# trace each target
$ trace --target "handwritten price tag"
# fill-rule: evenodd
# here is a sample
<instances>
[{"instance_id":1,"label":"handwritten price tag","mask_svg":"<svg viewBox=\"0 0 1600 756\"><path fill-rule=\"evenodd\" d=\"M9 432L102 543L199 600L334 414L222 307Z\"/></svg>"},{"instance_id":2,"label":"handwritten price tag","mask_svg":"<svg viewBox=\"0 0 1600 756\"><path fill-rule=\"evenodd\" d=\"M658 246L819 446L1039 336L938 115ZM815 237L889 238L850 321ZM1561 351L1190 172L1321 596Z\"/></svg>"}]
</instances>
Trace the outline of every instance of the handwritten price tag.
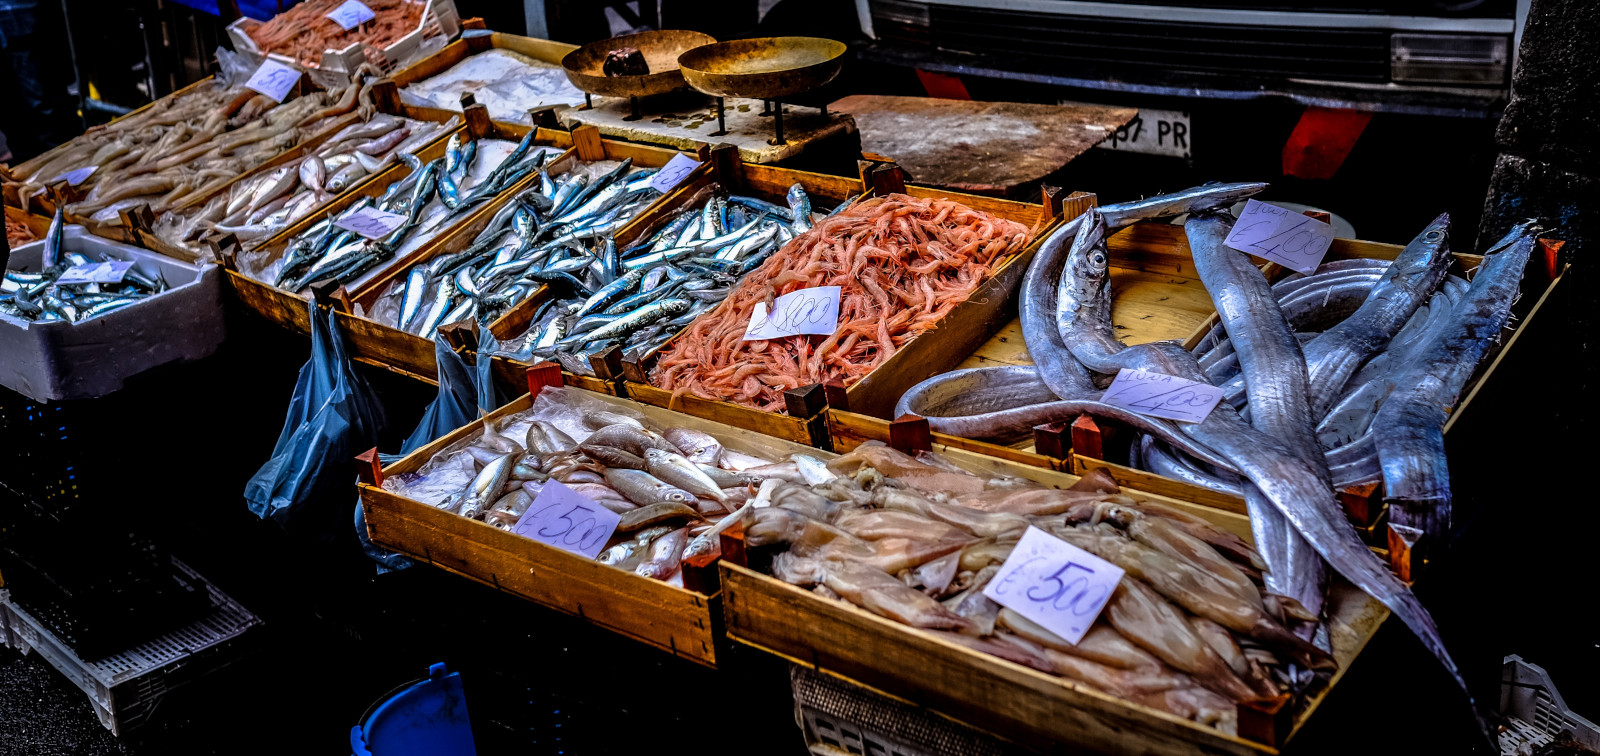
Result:
<instances>
[{"instance_id":1,"label":"handwritten price tag","mask_svg":"<svg viewBox=\"0 0 1600 756\"><path fill-rule=\"evenodd\" d=\"M60 175L48 182L53 183L61 181L66 181L69 185L76 186L80 184L95 172L99 166L91 165L76 169Z\"/></svg>"},{"instance_id":2,"label":"handwritten price tag","mask_svg":"<svg viewBox=\"0 0 1600 756\"><path fill-rule=\"evenodd\" d=\"M1075 645L1081 640L1115 590L1124 573L1122 569L1031 525L984 591L985 596L1037 623Z\"/></svg>"},{"instance_id":3,"label":"handwritten price tag","mask_svg":"<svg viewBox=\"0 0 1600 756\"><path fill-rule=\"evenodd\" d=\"M1211 385L1164 374L1141 370L1122 369L1101 398L1102 402L1132 410L1141 414L1186 422L1202 422L1224 396L1221 389Z\"/></svg>"},{"instance_id":4,"label":"handwritten price tag","mask_svg":"<svg viewBox=\"0 0 1600 756\"><path fill-rule=\"evenodd\" d=\"M375 13L367 6L357 0L347 0L342 5L325 15L347 31L353 29L362 24L375 19Z\"/></svg>"},{"instance_id":5,"label":"handwritten price tag","mask_svg":"<svg viewBox=\"0 0 1600 756\"><path fill-rule=\"evenodd\" d=\"M130 268L134 267L134 262L128 261L111 260L107 261L81 264L68 269L55 281L58 285L81 284L113 284L121 282Z\"/></svg>"},{"instance_id":6,"label":"handwritten price tag","mask_svg":"<svg viewBox=\"0 0 1600 756\"><path fill-rule=\"evenodd\" d=\"M1275 262L1305 274L1314 272L1326 254L1334 238L1334 231L1331 225L1288 209L1250 199L1224 243L1228 247Z\"/></svg>"},{"instance_id":7,"label":"handwritten price tag","mask_svg":"<svg viewBox=\"0 0 1600 756\"><path fill-rule=\"evenodd\" d=\"M676 155L652 177L649 185L662 193L666 193L683 181L693 170L699 167L700 163L680 153Z\"/></svg>"},{"instance_id":8,"label":"handwritten price tag","mask_svg":"<svg viewBox=\"0 0 1600 756\"><path fill-rule=\"evenodd\" d=\"M532 504L513 528L512 532L542 543L593 558L602 550L620 522L620 515L598 505L554 479L546 482Z\"/></svg>"},{"instance_id":9,"label":"handwritten price tag","mask_svg":"<svg viewBox=\"0 0 1600 756\"><path fill-rule=\"evenodd\" d=\"M266 59L245 84L246 87L279 102L283 102L302 74L298 69L271 59Z\"/></svg>"},{"instance_id":10,"label":"handwritten price tag","mask_svg":"<svg viewBox=\"0 0 1600 756\"><path fill-rule=\"evenodd\" d=\"M831 334L837 329L840 303L840 286L824 286L798 290L775 299L770 315L764 303L756 303L743 340L764 340L804 334L823 335Z\"/></svg>"},{"instance_id":11,"label":"handwritten price tag","mask_svg":"<svg viewBox=\"0 0 1600 756\"><path fill-rule=\"evenodd\" d=\"M384 211L367 206L346 215L333 222L335 226L348 230L371 240L379 240L391 234L406 221L407 216Z\"/></svg>"}]
</instances>

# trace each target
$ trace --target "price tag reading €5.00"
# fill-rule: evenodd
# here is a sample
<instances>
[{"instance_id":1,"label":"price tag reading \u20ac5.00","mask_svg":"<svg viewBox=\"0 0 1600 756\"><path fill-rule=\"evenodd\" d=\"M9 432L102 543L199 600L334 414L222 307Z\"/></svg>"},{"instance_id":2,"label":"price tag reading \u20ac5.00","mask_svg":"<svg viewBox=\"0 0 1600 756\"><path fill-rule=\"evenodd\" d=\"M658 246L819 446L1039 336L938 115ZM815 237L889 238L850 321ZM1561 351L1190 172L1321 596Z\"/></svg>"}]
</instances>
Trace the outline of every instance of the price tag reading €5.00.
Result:
<instances>
[{"instance_id":1,"label":"price tag reading \u20ac5.00","mask_svg":"<svg viewBox=\"0 0 1600 756\"><path fill-rule=\"evenodd\" d=\"M985 596L1035 622L1073 644L1080 641L1115 590L1124 573L1122 569L1031 525L983 592Z\"/></svg>"},{"instance_id":2,"label":"price tag reading \u20ac5.00","mask_svg":"<svg viewBox=\"0 0 1600 756\"><path fill-rule=\"evenodd\" d=\"M65 271L55 282L59 285L82 284L111 284L120 283L135 263L131 261L110 260L106 261L86 263L74 266Z\"/></svg>"},{"instance_id":3,"label":"price tag reading \u20ac5.00","mask_svg":"<svg viewBox=\"0 0 1600 756\"><path fill-rule=\"evenodd\" d=\"M407 216L367 207L352 212L336 220L334 225L360 235L371 240L379 240L391 234L406 221Z\"/></svg>"},{"instance_id":4,"label":"price tag reading \u20ac5.00","mask_svg":"<svg viewBox=\"0 0 1600 756\"><path fill-rule=\"evenodd\" d=\"M774 301L770 316L764 302L755 304L743 341L772 339L803 334L826 335L834 333L838 326L841 286L823 286L802 289L777 297Z\"/></svg>"},{"instance_id":5,"label":"price tag reading \u20ac5.00","mask_svg":"<svg viewBox=\"0 0 1600 756\"><path fill-rule=\"evenodd\" d=\"M1221 389L1211 385L1164 374L1141 370L1122 369L1102 396L1101 401L1146 415L1180 421L1197 423L1203 421L1223 397Z\"/></svg>"},{"instance_id":6,"label":"price tag reading \u20ac5.00","mask_svg":"<svg viewBox=\"0 0 1600 756\"><path fill-rule=\"evenodd\" d=\"M325 15L347 31L353 29L362 24L375 19L375 13L367 6L357 0L347 0L342 4Z\"/></svg>"},{"instance_id":7,"label":"price tag reading \u20ac5.00","mask_svg":"<svg viewBox=\"0 0 1600 756\"><path fill-rule=\"evenodd\" d=\"M532 504L513 528L512 532L542 543L593 558L600 553L620 522L619 515L552 479L546 482Z\"/></svg>"},{"instance_id":8,"label":"price tag reading \u20ac5.00","mask_svg":"<svg viewBox=\"0 0 1600 756\"><path fill-rule=\"evenodd\" d=\"M1319 266L1334 239L1334 230L1330 224L1288 209L1250 199L1224 243L1228 247L1278 263L1301 273L1310 274Z\"/></svg>"},{"instance_id":9,"label":"price tag reading \u20ac5.00","mask_svg":"<svg viewBox=\"0 0 1600 756\"><path fill-rule=\"evenodd\" d=\"M651 178L649 185L658 191L666 193L683 181L690 173L701 165L698 161L692 159L680 153L676 155Z\"/></svg>"},{"instance_id":10,"label":"price tag reading \u20ac5.00","mask_svg":"<svg viewBox=\"0 0 1600 756\"><path fill-rule=\"evenodd\" d=\"M279 102L283 102L302 74L298 69L269 58L265 60L245 84L246 87Z\"/></svg>"}]
</instances>

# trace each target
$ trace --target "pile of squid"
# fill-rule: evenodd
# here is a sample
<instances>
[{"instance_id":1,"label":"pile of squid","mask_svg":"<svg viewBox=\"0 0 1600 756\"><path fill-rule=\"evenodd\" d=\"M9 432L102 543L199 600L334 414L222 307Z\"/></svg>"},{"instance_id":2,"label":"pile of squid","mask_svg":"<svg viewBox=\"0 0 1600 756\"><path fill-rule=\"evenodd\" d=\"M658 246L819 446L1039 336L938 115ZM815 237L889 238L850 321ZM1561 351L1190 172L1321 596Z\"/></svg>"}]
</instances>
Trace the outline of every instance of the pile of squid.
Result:
<instances>
[{"instance_id":1,"label":"pile of squid","mask_svg":"<svg viewBox=\"0 0 1600 756\"><path fill-rule=\"evenodd\" d=\"M486 424L482 434L439 452L417 472L386 477L383 487L398 494L511 531L549 481L554 480L596 504L619 514L622 521L596 560L658 580L681 583L679 566L687 558L720 554L720 532L758 503L758 488L768 480L800 483L829 475L820 459L800 454L779 462L725 448L717 438L703 432L679 427L660 428L647 419L593 407L583 407L570 390L546 388L529 410Z\"/></svg>"},{"instance_id":2,"label":"pile of squid","mask_svg":"<svg viewBox=\"0 0 1600 756\"><path fill-rule=\"evenodd\" d=\"M1534 223L1523 223L1489 249L1470 283L1449 278L1448 217L1436 219L1390 265L1336 262L1313 276L1271 286L1253 259L1222 244L1234 222L1224 208L1265 188L1260 184L1208 185L1182 193L1098 208L1068 223L1044 245L1024 280L1021 307L1022 328L1035 367L979 368L939 376L910 389L895 410L928 416L934 430L977 438L1005 438L1038 424L1089 414L1130 425L1153 439L1139 442L1140 462L1165 472L1236 486L1247 502L1255 544L1266 562L1266 587L1321 615L1331 573L1335 572L1388 607L1413 630L1472 700L1425 607L1357 537L1336 501L1334 483L1381 478L1395 531L1440 544L1449 528L1450 492L1441 432L1450 408L1506 324L1534 243ZM1192 353L1173 342L1123 346L1111 325L1108 232L1119 226L1188 212L1185 229L1197 271L1219 313L1222 326ZM1098 401L1105 382L1121 369L1143 369L1226 387L1231 397L1198 423L1177 423L1136 414ZM1495 739L1473 703L1483 737ZM1311 639L1326 648L1325 632Z\"/></svg>"},{"instance_id":3,"label":"pile of squid","mask_svg":"<svg viewBox=\"0 0 1600 756\"><path fill-rule=\"evenodd\" d=\"M455 127L455 120L440 124L387 115L377 115L367 122L351 124L332 136L310 155L233 184L229 190L196 209L166 213L156 220L151 230L166 241L198 253L203 251L198 240L212 233L234 235L244 249L253 249L369 176L376 174L397 161L400 154L413 154Z\"/></svg>"},{"instance_id":4,"label":"pile of squid","mask_svg":"<svg viewBox=\"0 0 1600 756\"><path fill-rule=\"evenodd\" d=\"M570 298L552 298L536 312L528 330L504 350L523 357L558 360L570 372L591 376L590 356L618 345L630 359L654 351L702 314L726 298L743 274L760 266L790 239L812 227L811 199L798 183L788 190L786 208L752 197L720 194L715 186L706 189L703 202L693 202L662 221L657 230L620 254L609 235L602 241L607 267L594 281L596 287L565 286Z\"/></svg>"},{"instance_id":5,"label":"pile of squid","mask_svg":"<svg viewBox=\"0 0 1600 756\"><path fill-rule=\"evenodd\" d=\"M827 463L828 480L811 485L780 482L744 521L746 546L779 548L771 563L774 576L970 648L1231 733L1237 728L1236 704L1292 690L1292 665L1325 670L1335 667L1333 658L1292 631L1317 620L1294 602L1263 591L1260 556L1236 536L1186 513L1124 495L1103 471L1087 476L1069 490L1051 489L1026 480L976 476L931 453L916 458L874 442ZM1036 527L1117 565L1126 573L1095 625L1074 645L982 594L1028 527Z\"/></svg>"},{"instance_id":6,"label":"pile of squid","mask_svg":"<svg viewBox=\"0 0 1600 756\"><path fill-rule=\"evenodd\" d=\"M331 281L344 285L365 281L379 264L421 247L470 211L491 200L541 167L550 155L560 151L532 145L535 129L517 144L498 139L470 140L457 132L448 143L445 155L426 164L411 154L399 153L396 157L410 168L410 174L388 186L381 197L361 197L336 218L330 215L290 240L282 254L273 258L265 249L261 255L240 257L242 272L297 294L318 281ZM370 208L405 217L398 227L382 239L369 239L336 224L336 220Z\"/></svg>"},{"instance_id":7,"label":"pile of squid","mask_svg":"<svg viewBox=\"0 0 1600 756\"><path fill-rule=\"evenodd\" d=\"M89 189L84 200L67 205L66 212L104 222L114 220L119 210L147 203L157 215L219 191L240 176L317 134L335 119L361 107L364 116L372 111L365 84L354 84L342 90L313 92L281 104L242 85L229 85L217 78L179 96L165 98L138 112L93 129L55 149L13 168L7 181L16 185L23 204L44 191L46 185L73 171L93 167L94 171L77 186ZM360 74L377 74L377 70L364 66Z\"/></svg>"},{"instance_id":8,"label":"pile of squid","mask_svg":"<svg viewBox=\"0 0 1600 756\"><path fill-rule=\"evenodd\" d=\"M486 325L538 291L545 283L586 292L610 282L615 274L616 256L612 235L647 208L661 193L649 185L655 169L633 170L631 158L615 164L607 161L584 164L553 177L541 167L537 181L510 200L466 248L413 266L390 286L371 317L376 321L431 339L441 326L473 318Z\"/></svg>"},{"instance_id":9,"label":"pile of squid","mask_svg":"<svg viewBox=\"0 0 1600 756\"><path fill-rule=\"evenodd\" d=\"M0 282L0 311L34 323L57 322L77 323L135 303L169 289L158 270L153 277L135 268L128 269L120 283L59 283L58 278L75 266L104 261L76 252L64 251L63 246L65 225L59 208L45 237L39 271L6 270Z\"/></svg>"}]
</instances>

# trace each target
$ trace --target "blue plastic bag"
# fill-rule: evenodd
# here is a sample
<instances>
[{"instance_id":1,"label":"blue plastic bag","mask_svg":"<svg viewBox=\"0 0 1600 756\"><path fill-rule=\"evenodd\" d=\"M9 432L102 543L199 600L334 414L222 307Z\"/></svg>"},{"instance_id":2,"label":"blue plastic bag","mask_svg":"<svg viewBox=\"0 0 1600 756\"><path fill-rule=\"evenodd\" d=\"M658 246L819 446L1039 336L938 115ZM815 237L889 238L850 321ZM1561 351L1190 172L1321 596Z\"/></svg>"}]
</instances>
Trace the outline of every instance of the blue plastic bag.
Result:
<instances>
[{"instance_id":1,"label":"blue plastic bag","mask_svg":"<svg viewBox=\"0 0 1600 756\"><path fill-rule=\"evenodd\" d=\"M246 485L244 495L250 510L260 517L272 519L289 532L332 544L348 534L343 502L347 502L352 479L352 457L375 445L384 422L384 411L368 383L354 372L331 309L311 306L311 358L300 371L283 428L271 456Z\"/></svg>"},{"instance_id":2,"label":"blue plastic bag","mask_svg":"<svg viewBox=\"0 0 1600 756\"><path fill-rule=\"evenodd\" d=\"M496 345L493 337L485 333L486 342L480 350L477 369L470 368L440 335L435 337L435 348L439 393L396 455L379 454L381 463L387 465L441 437L466 425L501 404L490 371L491 361L488 354ZM373 544L368 537L363 510L358 501L355 513L355 527L365 553L380 565L380 572L403 569L412 565L412 560Z\"/></svg>"}]
</instances>

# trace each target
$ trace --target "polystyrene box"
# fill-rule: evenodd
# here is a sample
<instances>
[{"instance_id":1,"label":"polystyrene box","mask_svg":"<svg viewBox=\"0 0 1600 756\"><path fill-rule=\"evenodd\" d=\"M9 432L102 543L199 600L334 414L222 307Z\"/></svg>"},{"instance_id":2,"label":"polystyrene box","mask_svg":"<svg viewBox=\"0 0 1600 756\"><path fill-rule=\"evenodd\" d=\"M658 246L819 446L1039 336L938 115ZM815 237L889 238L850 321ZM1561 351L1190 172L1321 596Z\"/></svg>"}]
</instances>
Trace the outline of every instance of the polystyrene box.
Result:
<instances>
[{"instance_id":1,"label":"polystyrene box","mask_svg":"<svg viewBox=\"0 0 1600 756\"><path fill-rule=\"evenodd\" d=\"M161 275L170 286L165 292L76 323L62 321L32 322L0 311L0 384L41 402L101 397L119 390L127 378L164 364L201 359L212 354L224 338L220 269L210 263L199 267L135 247L94 236L76 224L65 228L63 251L80 252L94 259L132 260L138 272L152 278ZM38 272L44 244L43 240L19 247L12 252L9 269Z\"/></svg>"}]
</instances>

